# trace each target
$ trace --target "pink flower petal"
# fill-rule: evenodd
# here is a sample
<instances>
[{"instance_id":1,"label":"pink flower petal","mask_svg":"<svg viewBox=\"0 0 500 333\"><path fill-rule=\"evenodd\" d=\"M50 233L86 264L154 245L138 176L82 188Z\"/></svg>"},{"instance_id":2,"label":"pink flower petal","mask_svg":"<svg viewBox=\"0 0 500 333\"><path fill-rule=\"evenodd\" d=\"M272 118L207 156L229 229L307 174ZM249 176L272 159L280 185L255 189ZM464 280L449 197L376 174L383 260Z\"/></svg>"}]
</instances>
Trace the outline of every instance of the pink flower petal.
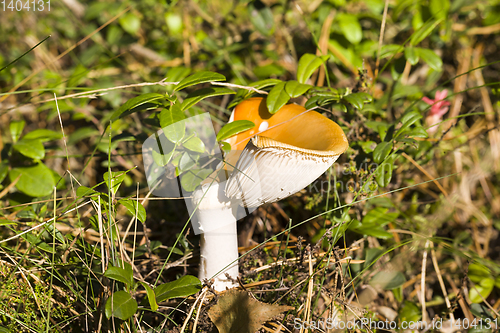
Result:
<instances>
[{"instance_id":1,"label":"pink flower petal","mask_svg":"<svg viewBox=\"0 0 500 333\"><path fill-rule=\"evenodd\" d=\"M428 104L431 105L435 103L435 100L429 98L425 96L422 98L422 102L423 101Z\"/></svg>"},{"instance_id":2,"label":"pink flower petal","mask_svg":"<svg viewBox=\"0 0 500 333\"><path fill-rule=\"evenodd\" d=\"M436 91L435 96L436 101L439 101L445 99L447 96L448 92L447 90L443 90L441 91Z\"/></svg>"}]
</instances>

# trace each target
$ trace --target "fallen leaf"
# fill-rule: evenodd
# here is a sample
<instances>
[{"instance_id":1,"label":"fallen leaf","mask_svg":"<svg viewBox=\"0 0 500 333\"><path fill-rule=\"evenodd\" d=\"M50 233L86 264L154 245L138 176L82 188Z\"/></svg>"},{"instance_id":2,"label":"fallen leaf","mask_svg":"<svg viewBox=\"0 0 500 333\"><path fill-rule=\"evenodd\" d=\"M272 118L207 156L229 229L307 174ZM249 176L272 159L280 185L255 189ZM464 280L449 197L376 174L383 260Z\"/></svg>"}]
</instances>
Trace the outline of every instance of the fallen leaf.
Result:
<instances>
[{"instance_id":1,"label":"fallen leaf","mask_svg":"<svg viewBox=\"0 0 500 333\"><path fill-rule=\"evenodd\" d=\"M260 302L250 297L247 292L235 290L230 290L220 297L217 304L211 307L208 313L209 317L218 329L219 333L255 333L267 321L285 311L294 309L293 307L287 306L273 305Z\"/></svg>"}]
</instances>

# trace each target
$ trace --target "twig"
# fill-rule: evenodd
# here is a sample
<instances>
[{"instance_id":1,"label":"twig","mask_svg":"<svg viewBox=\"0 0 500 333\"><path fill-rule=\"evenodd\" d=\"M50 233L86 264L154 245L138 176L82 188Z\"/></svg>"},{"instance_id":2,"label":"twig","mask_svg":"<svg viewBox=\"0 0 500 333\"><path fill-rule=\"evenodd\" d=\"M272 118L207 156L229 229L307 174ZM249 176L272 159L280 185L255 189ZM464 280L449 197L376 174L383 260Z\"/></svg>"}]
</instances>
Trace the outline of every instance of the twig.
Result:
<instances>
[{"instance_id":1,"label":"twig","mask_svg":"<svg viewBox=\"0 0 500 333\"><path fill-rule=\"evenodd\" d=\"M271 268L275 266L280 266L286 263L290 263L295 262L300 260L300 258L292 258L290 259L277 261L267 265L262 266L250 271L250 273L257 273ZM329 266L335 264L340 263L344 263L348 262L352 264L360 264L365 262L365 260L353 260L350 256L348 257L343 258L339 261L337 261L329 263ZM313 257L312 261L314 264L317 260L318 259L314 258ZM308 260L305 261L308 262Z\"/></svg>"},{"instance_id":2,"label":"twig","mask_svg":"<svg viewBox=\"0 0 500 333\"><path fill-rule=\"evenodd\" d=\"M10 191L11 188L14 187L19 180L21 178L22 174L19 174L13 182L12 182L4 189L0 192L0 198L1 198ZM31 202L30 204L32 204Z\"/></svg>"},{"instance_id":3,"label":"twig","mask_svg":"<svg viewBox=\"0 0 500 333\"><path fill-rule=\"evenodd\" d=\"M196 316L195 321L194 323L192 332L195 333L196 331L197 324L199 319L199 317L203 303L207 294L208 289L206 289L203 293L202 291L203 296L200 302Z\"/></svg>"},{"instance_id":4,"label":"twig","mask_svg":"<svg viewBox=\"0 0 500 333\"><path fill-rule=\"evenodd\" d=\"M431 256L433 265L437 275L440 286L441 287L447 308L450 314L450 319L453 323L455 322L455 318L453 314L453 311L448 295L439 267L437 260L433 242L430 243L431 251Z\"/></svg>"},{"instance_id":5,"label":"twig","mask_svg":"<svg viewBox=\"0 0 500 333\"><path fill-rule=\"evenodd\" d=\"M376 78L378 75L380 60L380 54L383 41L384 33L385 33L386 17L387 19L388 6L389 0L385 0L385 2L381 27L379 39L377 54L374 77Z\"/></svg>"},{"instance_id":6,"label":"twig","mask_svg":"<svg viewBox=\"0 0 500 333\"><path fill-rule=\"evenodd\" d=\"M83 98L87 97L90 98L94 98L99 95L95 94L98 93L115 90L136 87L159 85L163 86L170 85L178 84L180 82L166 82L164 78L163 80L156 82L145 82L134 84L125 85L106 88L88 91L67 95L56 98L60 100L71 98ZM55 100L55 98L51 99L44 100L38 103L50 102ZM91 96L86 96L89 95Z\"/></svg>"},{"instance_id":7,"label":"twig","mask_svg":"<svg viewBox=\"0 0 500 333\"><path fill-rule=\"evenodd\" d=\"M196 306L196 305L202 296L204 296L208 290L208 288L204 287L204 289L200 295L197 298L193 304L188 314L180 331L180 333L183 333L193 313Z\"/></svg>"},{"instance_id":8,"label":"twig","mask_svg":"<svg viewBox=\"0 0 500 333\"><path fill-rule=\"evenodd\" d=\"M453 291L453 292L456 296L459 304L466 318L471 322L474 318L474 317L469 308L467 303L464 298L460 296L463 295L463 290L459 290L456 285L454 281L447 275L445 275L445 277L450 285Z\"/></svg>"},{"instance_id":9,"label":"twig","mask_svg":"<svg viewBox=\"0 0 500 333\"><path fill-rule=\"evenodd\" d=\"M266 94L267 96L268 92L266 91L260 90L253 87L246 86L240 85L224 82L218 82L212 81L214 82L209 82L213 85L225 86L230 87L242 89L244 89L256 92L260 94Z\"/></svg>"},{"instance_id":10,"label":"twig","mask_svg":"<svg viewBox=\"0 0 500 333\"><path fill-rule=\"evenodd\" d=\"M477 84L478 84L482 100L483 107L486 112L485 116L488 122L488 129L493 128L495 123L495 111L492 104L487 88L485 87L485 83L480 66L481 55L482 55L485 46L481 43L474 49L473 53L472 64L473 68L478 68L474 72ZM500 170L500 165L499 161L500 157L499 149L500 143L500 133L497 129L493 131L489 132L489 136L491 151L493 158L495 170L496 171Z\"/></svg>"},{"instance_id":11,"label":"twig","mask_svg":"<svg viewBox=\"0 0 500 333\"><path fill-rule=\"evenodd\" d=\"M458 117L463 101L464 97L462 91L464 91L467 83L467 79L472 55L472 47L468 46L464 50L458 54L457 59L459 61L459 65L457 71L457 76L459 75L455 81L454 88L454 98L450 107L449 117L451 121L446 123L444 130L447 130L453 126L457 121L456 115Z\"/></svg>"},{"instance_id":12,"label":"twig","mask_svg":"<svg viewBox=\"0 0 500 333\"><path fill-rule=\"evenodd\" d=\"M420 299L422 306L422 320L427 323L428 316L426 311L425 296L425 277L426 273L427 257L428 253L427 250L429 246L430 242L430 240L426 240L425 247L423 255L422 263L421 284L421 295Z\"/></svg>"},{"instance_id":13,"label":"twig","mask_svg":"<svg viewBox=\"0 0 500 333\"><path fill-rule=\"evenodd\" d=\"M467 30L466 33L468 35L487 35L495 33L499 31L500 31L500 23L495 24L483 27L476 27L470 28L463 24L456 23L452 25L452 29L455 31L463 31Z\"/></svg>"},{"instance_id":14,"label":"twig","mask_svg":"<svg viewBox=\"0 0 500 333\"><path fill-rule=\"evenodd\" d=\"M328 55L328 42L330 34L331 26L333 22L335 16L336 10L331 10L329 14L325 20L323 24L316 54L319 55ZM325 72L325 66L320 66L317 82L317 86L323 86L324 81L326 73Z\"/></svg>"},{"instance_id":15,"label":"twig","mask_svg":"<svg viewBox=\"0 0 500 333\"><path fill-rule=\"evenodd\" d=\"M71 169L69 157L69 153L65 134L62 120L59 107L58 105L57 96L55 92L54 94L54 98L58 115L59 120L60 122L61 130L63 137L63 141L65 149L67 162L68 164L68 171L69 173ZM72 193L75 200L77 198L74 186L73 180L71 180L71 183Z\"/></svg>"},{"instance_id":16,"label":"twig","mask_svg":"<svg viewBox=\"0 0 500 333\"><path fill-rule=\"evenodd\" d=\"M418 169L426 176L431 180L433 180L433 182L445 196L446 197L448 197L448 193L447 192L438 181L423 168L410 156L403 152L402 155L403 156L408 160Z\"/></svg>"},{"instance_id":17,"label":"twig","mask_svg":"<svg viewBox=\"0 0 500 333\"><path fill-rule=\"evenodd\" d=\"M482 301L489 309L493 311L493 312L496 316L497 319L498 317L499 319L500 315L489 303L483 296L477 288L475 284L471 284L473 289L475 290L482 300ZM469 279L467 275L467 279Z\"/></svg>"},{"instance_id":18,"label":"twig","mask_svg":"<svg viewBox=\"0 0 500 333\"><path fill-rule=\"evenodd\" d=\"M313 273L313 267L312 262L311 251L309 251L309 274L310 278L309 279L307 296L305 308L304 320L305 324L310 322L312 297L314 282ZM301 325L300 333L304 332L304 325Z\"/></svg>"}]
</instances>

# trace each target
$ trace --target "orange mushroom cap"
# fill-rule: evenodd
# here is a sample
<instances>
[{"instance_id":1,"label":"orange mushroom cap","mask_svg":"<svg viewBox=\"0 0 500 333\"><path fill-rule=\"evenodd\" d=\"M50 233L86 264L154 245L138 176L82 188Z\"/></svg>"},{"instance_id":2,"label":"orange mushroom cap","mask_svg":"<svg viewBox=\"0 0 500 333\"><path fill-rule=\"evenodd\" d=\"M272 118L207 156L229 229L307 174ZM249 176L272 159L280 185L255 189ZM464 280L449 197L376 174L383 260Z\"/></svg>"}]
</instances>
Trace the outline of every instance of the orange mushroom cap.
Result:
<instances>
[{"instance_id":1,"label":"orange mushroom cap","mask_svg":"<svg viewBox=\"0 0 500 333\"><path fill-rule=\"evenodd\" d=\"M342 154L348 147L347 139L341 128L334 122L317 112L313 111L307 111L304 107L294 104L289 104L282 107L279 111L274 114L269 113L264 98L257 97L246 100L237 105L231 117L230 121L243 120L249 120L255 123L254 128L245 131L229 139L227 143L231 144L232 150L243 150L251 138L256 135L263 136L278 142L307 150L315 150L318 154L338 155Z\"/></svg>"},{"instance_id":2,"label":"orange mushroom cap","mask_svg":"<svg viewBox=\"0 0 500 333\"><path fill-rule=\"evenodd\" d=\"M348 147L347 139L340 126L328 118L314 111L307 111L304 107L293 104L286 105L273 115L269 113L264 98L251 98L239 104L233 112L230 121L247 120L254 122L254 127L227 140L233 150L225 159L230 166L235 164L235 170L227 181L225 192L227 197L240 200L246 207L255 207L261 204L280 200L301 190L325 172Z\"/></svg>"}]
</instances>

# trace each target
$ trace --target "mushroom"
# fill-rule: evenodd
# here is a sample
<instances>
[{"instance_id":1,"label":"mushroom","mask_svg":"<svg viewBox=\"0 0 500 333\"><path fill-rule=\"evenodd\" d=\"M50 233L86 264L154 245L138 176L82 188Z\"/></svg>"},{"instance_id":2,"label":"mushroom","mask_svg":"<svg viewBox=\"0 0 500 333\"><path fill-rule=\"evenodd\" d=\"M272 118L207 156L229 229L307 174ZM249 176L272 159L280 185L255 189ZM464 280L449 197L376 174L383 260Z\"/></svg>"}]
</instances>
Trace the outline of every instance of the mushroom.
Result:
<instances>
[{"instance_id":1,"label":"mushroom","mask_svg":"<svg viewBox=\"0 0 500 333\"><path fill-rule=\"evenodd\" d=\"M311 183L327 170L348 147L347 139L340 126L328 118L314 111L308 111L304 107L293 104L286 105L274 114L269 114L264 98L251 98L237 105L230 118L230 122L245 119L254 122L254 127L229 139L232 150L225 158L226 164L224 173L229 175L226 181L221 175L219 171L219 178L209 177L193 194L192 204L196 209L196 214L201 232L201 242L200 279L214 278L214 289L221 291L235 286L238 272L237 220L262 204L276 202L301 190Z\"/></svg>"}]
</instances>

